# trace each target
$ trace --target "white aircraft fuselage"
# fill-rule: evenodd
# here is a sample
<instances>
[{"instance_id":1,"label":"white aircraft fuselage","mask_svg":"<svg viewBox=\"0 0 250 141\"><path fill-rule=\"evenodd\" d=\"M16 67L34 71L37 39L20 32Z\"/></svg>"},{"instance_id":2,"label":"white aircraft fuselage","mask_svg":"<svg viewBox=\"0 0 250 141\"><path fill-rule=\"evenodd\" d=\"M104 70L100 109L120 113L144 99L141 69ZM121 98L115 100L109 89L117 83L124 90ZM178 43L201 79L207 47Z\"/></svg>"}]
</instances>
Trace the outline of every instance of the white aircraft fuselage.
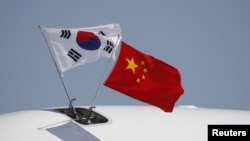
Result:
<instances>
[{"instance_id":1,"label":"white aircraft fuselage","mask_svg":"<svg viewBox=\"0 0 250 141\"><path fill-rule=\"evenodd\" d=\"M30 110L8 113L0 115L0 141L7 141L68 141L131 141L135 140L140 141L179 141L183 140L194 141L208 141L208 125L250 125L250 111L237 110L217 109L200 108L184 106L176 107L174 108L173 112L165 112L156 107L150 106L114 106L97 106L94 110L95 114L90 117L90 122L82 123L73 119L62 111L61 109L67 109L67 107L36 110ZM88 107L77 107L76 109L86 108ZM214 134L221 134L217 132L214 130Z\"/></svg>"}]
</instances>

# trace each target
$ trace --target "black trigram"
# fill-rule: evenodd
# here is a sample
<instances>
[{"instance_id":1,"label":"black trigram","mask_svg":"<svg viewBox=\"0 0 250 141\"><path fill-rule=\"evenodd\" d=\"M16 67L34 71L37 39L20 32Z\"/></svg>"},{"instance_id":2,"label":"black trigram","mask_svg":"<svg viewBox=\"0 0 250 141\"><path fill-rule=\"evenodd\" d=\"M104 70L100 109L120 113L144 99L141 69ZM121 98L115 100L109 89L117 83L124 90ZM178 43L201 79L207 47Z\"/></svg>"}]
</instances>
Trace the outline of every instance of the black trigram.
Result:
<instances>
[{"instance_id":1,"label":"black trigram","mask_svg":"<svg viewBox=\"0 0 250 141\"><path fill-rule=\"evenodd\" d=\"M106 52L111 53L114 48L114 46L113 42L112 42L108 40L107 39L107 43L103 50L108 51Z\"/></svg>"},{"instance_id":2,"label":"black trigram","mask_svg":"<svg viewBox=\"0 0 250 141\"><path fill-rule=\"evenodd\" d=\"M80 59L82 55L73 49L71 48L68 53L68 56L74 60L76 62Z\"/></svg>"},{"instance_id":3,"label":"black trigram","mask_svg":"<svg viewBox=\"0 0 250 141\"><path fill-rule=\"evenodd\" d=\"M105 36L105 33L102 31L101 31L97 34Z\"/></svg>"},{"instance_id":4,"label":"black trigram","mask_svg":"<svg viewBox=\"0 0 250 141\"><path fill-rule=\"evenodd\" d=\"M71 35L71 34L70 30L61 30L61 35L60 36L61 38L65 38L69 39Z\"/></svg>"}]
</instances>

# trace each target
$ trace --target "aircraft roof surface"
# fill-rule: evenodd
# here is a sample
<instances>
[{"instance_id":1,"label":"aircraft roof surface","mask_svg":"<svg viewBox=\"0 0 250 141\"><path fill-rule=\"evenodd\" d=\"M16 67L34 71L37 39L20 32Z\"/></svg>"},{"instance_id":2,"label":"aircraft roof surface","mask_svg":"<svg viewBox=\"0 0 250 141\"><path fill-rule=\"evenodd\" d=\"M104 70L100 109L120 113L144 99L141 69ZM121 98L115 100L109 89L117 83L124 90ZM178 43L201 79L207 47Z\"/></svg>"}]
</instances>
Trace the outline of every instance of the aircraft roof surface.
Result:
<instances>
[{"instance_id":1,"label":"aircraft roof surface","mask_svg":"<svg viewBox=\"0 0 250 141\"><path fill-rule=\"evenodd\" d=\"M150 141L154 140L161 141L172 140L170 141L189 140L198 141L207 140L207 128L209 124L250 124L250 111L212 109L189 107L175 107L173 113L167 113L158 108L149 106L98 106L94 111L95 111L109 119L107 123L103 123L90 125L79 124L66 115L52 110L37 110L23 111L0 115L0 131L5 134L0 134L0 140L10 140L27 141L31 140L42 141L46 140L55 141L65 140L66 141L76 141L84 139L88 141L96 141L100 140L105 141L115 141L139 140Z\"/></svg>"}]
</instances>

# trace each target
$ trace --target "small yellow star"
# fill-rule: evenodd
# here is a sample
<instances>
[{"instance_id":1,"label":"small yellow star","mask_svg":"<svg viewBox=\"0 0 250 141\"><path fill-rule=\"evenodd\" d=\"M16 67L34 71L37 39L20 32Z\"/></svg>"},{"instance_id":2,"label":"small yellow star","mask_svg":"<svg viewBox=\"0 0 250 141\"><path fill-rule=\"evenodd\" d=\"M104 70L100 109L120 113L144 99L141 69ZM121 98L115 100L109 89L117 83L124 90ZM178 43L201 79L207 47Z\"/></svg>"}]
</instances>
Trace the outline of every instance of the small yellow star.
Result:
<instances>
[{"instance_id":1,"label":"small yellow star","mask_svg":"<svg viewBox=\"0 0 250 141\"><path fill-rule=\"evenodd\" d=\"M139 65L135 64L133 56L130 60L126 58L127 63L128 61L128 67L127 65L126 69L131 69L134 74L135 74L135 68L139 67L137 66Z\"/></svg>"},{"instance_id":2,"label":"small yellow star","mask_svg":"<svg viewBox=\"0 0 250 141\"><path fill-rule=\"evenodd\" d=\"M142 80L145 80L147 78L145 77L147 76L143 75L141 76Z\"/></svg>"},{"instance_id":3,"label":"small yellow star","mask_svg":"<svg viewBox=\"0 0 250 141\"><path fill-rule=\"evenodd\" d=\"M139 79L138 77L136 80L137 83L140 83L141 81L140 77Z\"/></svg>"},{"instance_id":4,"label":"small yellow star","mask_svg":"<svg viewBox=\"0 0 250 141\"><path fill-rule=\"evenodd\" d=\"M141 65L143 65L144 67L145 63L144 61L143 61L141 61Z\"/></svg>"}]
</instances>

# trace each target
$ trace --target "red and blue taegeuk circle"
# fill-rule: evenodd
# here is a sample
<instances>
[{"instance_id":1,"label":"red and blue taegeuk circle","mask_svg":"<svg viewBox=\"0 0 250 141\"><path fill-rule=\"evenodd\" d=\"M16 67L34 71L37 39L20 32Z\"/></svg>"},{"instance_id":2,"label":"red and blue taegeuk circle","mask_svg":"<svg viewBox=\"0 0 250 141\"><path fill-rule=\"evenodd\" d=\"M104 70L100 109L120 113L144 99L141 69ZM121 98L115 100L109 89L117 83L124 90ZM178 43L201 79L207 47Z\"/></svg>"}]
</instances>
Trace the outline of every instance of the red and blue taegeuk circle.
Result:
<instances>
[{"instance_id":1,"label":"red and blue taegeuk circle","mask_svg":"<svg viewBox=\"0 0 250 141\"><path fill-rule=\"evenodd\" d=\"M94 33L85 31L78 31L77 34L76 41L80 48L81 47L82 49L91 50L95 50L99 49L101 45L101 41L100 40Z\"/></svg>"}]
</instances>

